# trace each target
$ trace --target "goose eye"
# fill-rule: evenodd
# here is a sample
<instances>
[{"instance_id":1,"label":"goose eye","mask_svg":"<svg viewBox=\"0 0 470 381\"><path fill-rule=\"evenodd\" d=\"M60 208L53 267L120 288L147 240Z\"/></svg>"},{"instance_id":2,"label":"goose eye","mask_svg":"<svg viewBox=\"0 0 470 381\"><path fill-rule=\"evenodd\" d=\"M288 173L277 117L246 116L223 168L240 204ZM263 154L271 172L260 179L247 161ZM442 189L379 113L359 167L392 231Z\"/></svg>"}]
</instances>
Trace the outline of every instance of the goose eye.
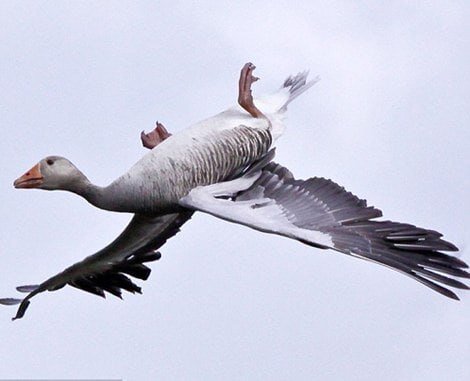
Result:
<instances>
[{"instance_id":1,"label":"goose eye","mask_svg":"<svg viewBox=\"0 0 470 381\"><path fill-rule=\"evenodd\" d=\"M49 165L53 165L54 163L55 162L51 159L49 159L45 162Z\"/></svg>"}]
</instances>

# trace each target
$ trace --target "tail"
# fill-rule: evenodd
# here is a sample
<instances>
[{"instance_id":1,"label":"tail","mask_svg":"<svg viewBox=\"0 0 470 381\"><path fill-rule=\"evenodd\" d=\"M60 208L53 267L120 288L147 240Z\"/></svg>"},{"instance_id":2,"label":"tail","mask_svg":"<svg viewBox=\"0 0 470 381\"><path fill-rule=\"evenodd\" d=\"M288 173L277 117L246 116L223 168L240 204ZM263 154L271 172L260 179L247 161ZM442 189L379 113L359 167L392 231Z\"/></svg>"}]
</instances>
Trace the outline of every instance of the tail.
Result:
<instances>
[{"instance_id":1,"label":"tail","mask_svg":"<svg viewBox=\"0 0 470 381\"><path fill-rule=\"evenodd\" d=\"M271 132L273 141L276 141L283 133L285 127L283 121L287 107L292 101L311 87L321 79L318 76L307 82L309 71L305 71L293 76L289 76L284 82L280 89L274 93L264 96L254 100L256 106L267 116L271 123Z\"/></svg>"},{"instance_id":2,"label":"tail","mask_svg":"<svg viewBox=\"0 0 470 381\"><path fill-rule=\"evenodd\" d=\"M288 95L287 99L283 105L279 108L279 112L285 112L289 103L290 103L296 98L307 90L320 80L319 76L307 82L307 78L309 73L308 71L304 71L294 76L290 76L285 80L281 90L285 91L286 90L288 91Z\"/></svg>"},{"instance_id":3,"label":"tail","mask_svg":"<svg viewBox=\"0 0 470 381\"><path fill-rule=\"evenodd\" d=\"M282 114L287 110L287 106L296 98L307 90L320 80L318 76L307 82L309 71L303 71L294 76L289 76L284 82L280 89L274 93L255 99L255 104L266 114Z\"/></svg>"}]
</instances>

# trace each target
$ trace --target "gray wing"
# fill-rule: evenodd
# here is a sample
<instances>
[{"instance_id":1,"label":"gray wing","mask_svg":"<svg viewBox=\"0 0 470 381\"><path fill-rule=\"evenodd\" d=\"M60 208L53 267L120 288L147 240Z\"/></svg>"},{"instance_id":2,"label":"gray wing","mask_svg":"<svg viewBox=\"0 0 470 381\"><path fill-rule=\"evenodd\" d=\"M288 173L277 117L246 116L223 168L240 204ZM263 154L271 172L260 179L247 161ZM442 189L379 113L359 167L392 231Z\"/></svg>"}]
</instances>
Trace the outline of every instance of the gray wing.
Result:
<instances>
[{"instance_id":1,"label":"gray wing","mask_svg":"<svg viewBox=\"0 0 470 381\"><path fill-rule=\"evenodd\" d=\"M366 201L360 199L330 180L322 178L313 178L306 180L296 180L286 168L271 162L258 175L193 190L180 202L184 206L203 211L229 221L245 225L261 231L286 236L318 248L334 250L381 264L405 274L448 297L458 299L455 293L442 285L468 290L468 286L454 278L470 278L470 274L463 269L468 267L464 261L440 251L458 251L454 245L442 239L442 234L435 231L417 227L413 225L389 221L372 221L383 214L380 210L366 205Z\"/></svg>"},{"instance_id":2,"label":"gray wing","mask_svg":"<svg viewBox=\"0 0 470 381\"><path fill-rule=\"evenodd\" d=\"M68 268L38 285L16 287L19 292L29 292L24 299L10 298L0 299L0 304L9 305L20 304L16 316L12 319L19 319L23 316L30 303L30 299L39 293L46 291L54 291L63 287L67 284L82 290L104 297L105 291L121 298L121 291L123 290L133 293L141 293L141 289L131 281L128 275L145 281L149 277L151 270L144 263L160 259L160 253L156 251L171 237L177 233L182 225L191 218L193 211L186 210L181 212L154 217L135 215L126 228L113 242L103 249Z\"/></svg>"}]
</instances>

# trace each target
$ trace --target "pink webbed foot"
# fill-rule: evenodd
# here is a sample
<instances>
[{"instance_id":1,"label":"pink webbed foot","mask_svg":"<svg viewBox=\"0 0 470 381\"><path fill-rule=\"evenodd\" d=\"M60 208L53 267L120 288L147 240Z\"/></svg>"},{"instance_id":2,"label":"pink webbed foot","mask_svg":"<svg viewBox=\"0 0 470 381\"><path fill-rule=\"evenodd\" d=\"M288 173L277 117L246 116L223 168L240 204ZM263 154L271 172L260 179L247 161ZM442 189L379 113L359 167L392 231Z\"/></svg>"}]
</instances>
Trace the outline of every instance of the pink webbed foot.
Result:
<instances>
[{"instance_id":1,"label":"pink webbed foot","mask_svg":"<svg viewBox=\"0 0 470 381\"><path fill-rule=\"evenodd\" d=\"M151 149L155 147L162 142L171 136L171 135L161 123L157 122L156 121L156 125L155 129L148 133L145 133L143 130L141 133L141 140L144 147Z\"/></svg>"},{"instance_id":2,"label":"pink webbed foot","mask_svg":"<svg viewBox=\"0 0 470 381\"><path fill-rule=\"evenodd\" d=\"M256 118L265 117L263 113L254 105L251 89L251 84L259 79L259 78L253 76L252 73L256 67L251 63L246 63L243 67L240 74L239 85L239 93L238 102L242 108L243 108L251 115Z\"/></svg>"}]
</instances>

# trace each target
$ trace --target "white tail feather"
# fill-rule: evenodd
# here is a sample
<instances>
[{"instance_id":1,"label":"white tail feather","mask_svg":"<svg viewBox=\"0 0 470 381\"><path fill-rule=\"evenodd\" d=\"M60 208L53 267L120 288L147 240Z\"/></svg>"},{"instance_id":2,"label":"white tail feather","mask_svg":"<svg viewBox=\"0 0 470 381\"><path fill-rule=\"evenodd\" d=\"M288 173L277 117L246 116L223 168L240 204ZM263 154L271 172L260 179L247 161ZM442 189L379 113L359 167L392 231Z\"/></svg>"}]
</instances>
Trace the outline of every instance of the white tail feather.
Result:
<instances>
[{"instance_id":1,"label":"white tail feather","mask_svg":"<svg viewBox=\"0 0 470 381\"><path fill-rule=\"evenodd\" d=\"M283 134L284 128L284 122L283 124L284 115L288 105L296 98L307 90L320 80L318 76L307 82L309 71L305 71L293 76L289 76L284 82L280 89L274 93L264 96L254 100L255 104L269 119L271 123L271 131L274 142Z\"/></svg>"},{"instance_id":2,"label":"white tail feather","mask_svg":"<svg viewBox=\"0 0 470 381\"><path fill-rule=\"evenodd\" d=\"M274 93L255 99L255 104L261 111L267 115L274 114L282 114L287 110L287 106L296 98L307 90L320 80L318 76L307 82L307 79L309 72L305 71L293 76L289 76L284 82L280 89Z\"/></svg>"}]
</instances>

